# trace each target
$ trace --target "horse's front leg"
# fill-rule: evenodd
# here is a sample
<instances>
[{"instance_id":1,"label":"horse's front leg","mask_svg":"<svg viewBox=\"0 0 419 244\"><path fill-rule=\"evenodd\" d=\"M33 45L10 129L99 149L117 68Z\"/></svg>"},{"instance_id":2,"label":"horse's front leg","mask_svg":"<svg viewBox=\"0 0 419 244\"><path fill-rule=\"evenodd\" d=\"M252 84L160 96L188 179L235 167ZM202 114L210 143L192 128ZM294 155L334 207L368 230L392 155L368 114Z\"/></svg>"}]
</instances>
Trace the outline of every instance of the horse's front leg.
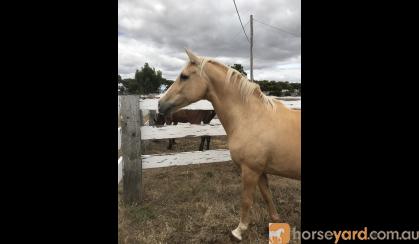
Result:
<instances>
[{"instance_id":1,"label":"horse's front leg","mask_svg":"<svg viewBox=\"0 0 419 244\"><path fill-rule=\"evenodd\" d=\"M248 227L250 220L250 216L249 210L253 203L253 195L261 173L255 171L244 165L241 165L242 187L242 201L241 206L240 221L238 227L232 231L232 235L239 240L242 240L242 234Z\"/></svg>"},{"instance_id":2,"label":"horse's front leg","mask_svg":"<svg viewBox=\"0 0 419 244\"><path fill-rule=\"evenodd\" d=\"M260 177L258 182L260 191L264 199L268 206L269 215L270 215L272 221L275 222L279 222L279 216L277 212L276 208L274 204L271 192L269 188L268 179L266 173L263 173Z\"/></svg>"},{"instance_id":3,"label":"horse's front leg","mask_svg":"<svg viewBox=\"0 0 419 244\"><path fill-rule=\"evenodd\" d=\"M206 150L209 150L210 148L210 143L211 137L209 136L206 137L207 141L207 145Z\"/></svg>"},{"instance_id":4,"label":"horse's front leg","mask_svg":"<svg viewBox=\"0 0 419 244\"><path fill-rule=\"evenodd\" d=\"M201 142L199 147L199 151L203 151L203 149L205 141L205 136L201 136Z\"/></svg>"},{"instance_id":5,"label":"horse's front leg","mask_svg":"<svg viewBox=\"0 0 419 244\"><path fill-rule=\"evenodd\" d=\"M170 150L172 149L173 143L172 139L169 139L169 144L167 149Z\"/></svg>"}]
</instances>

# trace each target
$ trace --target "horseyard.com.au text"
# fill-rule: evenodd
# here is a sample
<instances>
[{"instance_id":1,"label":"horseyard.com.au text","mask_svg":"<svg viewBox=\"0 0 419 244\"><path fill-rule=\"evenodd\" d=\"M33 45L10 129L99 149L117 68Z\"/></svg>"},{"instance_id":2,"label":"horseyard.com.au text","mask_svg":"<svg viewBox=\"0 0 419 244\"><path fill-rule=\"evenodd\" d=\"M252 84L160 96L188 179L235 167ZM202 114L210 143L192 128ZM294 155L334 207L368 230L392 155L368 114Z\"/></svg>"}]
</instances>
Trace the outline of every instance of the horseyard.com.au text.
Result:
<instances>
[{"instance_id":1,"label":"horseyard.com.au text","mask_svg":"<svg viewBox=\"0 0 419 244\"><path fill-rule=\"evenodd\" d=\"M412 230L400 231L395 230L377 231L375 230L369 231L367 227L362 228L364 229L358 230L350 230L316 231L298 231L294 228L292 228L291 239L293 240L297 240L301 239L306 240L332 240L336 244L341 241L350 240L419 240L419 231L410 231Z\"/></svg>"}]
</instances>

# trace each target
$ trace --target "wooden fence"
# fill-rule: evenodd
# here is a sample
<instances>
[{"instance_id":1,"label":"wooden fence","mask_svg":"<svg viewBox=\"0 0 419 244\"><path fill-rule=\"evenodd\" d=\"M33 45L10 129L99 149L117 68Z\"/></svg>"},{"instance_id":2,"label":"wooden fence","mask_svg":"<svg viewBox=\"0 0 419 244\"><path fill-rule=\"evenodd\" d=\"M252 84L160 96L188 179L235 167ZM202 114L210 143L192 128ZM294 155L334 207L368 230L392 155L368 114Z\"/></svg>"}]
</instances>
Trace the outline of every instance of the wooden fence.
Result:
<instances>
[{"instance_id":1,"label":"wooden fence","mask_svg":"<svg viewBox=\"0 0 419 244\"><path fill-rule=\"evenodd\" d=\"M138 202L141 198L141 173L143 169L165 167L179 165L200 164L207 163L231 161L229 150L218 150L196 151L176 153L145 155L141 155L141 141L176 138L208 136L221 136L226 135L225 131L218 119L214 119L207 125L194 125L187 123L158 127L151 125L154 123L143 123L142 115L147 109L151 117L157 109L158 98L140 98L138 95L118 96L118 118L119 116L118 141L119 156L118 163L118 184L123 178L124 190L124 199L129 202ZM212 104L206 100L202 100L184 108L184 109L201 110L213 110ZM287 106L294 109L300 109L301 104L299 98L286 98L282 102Z\"/></svg>"}]
</instances>

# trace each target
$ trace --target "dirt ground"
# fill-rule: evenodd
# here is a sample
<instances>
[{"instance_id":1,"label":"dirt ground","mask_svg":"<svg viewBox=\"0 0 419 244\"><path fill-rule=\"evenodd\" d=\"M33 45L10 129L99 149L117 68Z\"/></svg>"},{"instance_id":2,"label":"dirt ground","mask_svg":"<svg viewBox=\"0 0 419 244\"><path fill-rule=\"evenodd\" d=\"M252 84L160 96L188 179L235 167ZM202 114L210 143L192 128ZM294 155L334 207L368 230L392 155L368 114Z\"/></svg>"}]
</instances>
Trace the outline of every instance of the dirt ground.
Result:
<instances>
[{"instance_id":1,"label":"dirt ground","mask_svg":"<svg viewBox=\"0 0 419 244\"><path fill-rule=\"evenodd\" d=\"M140 206L130 206L122 203L122 182L119 186L118 229L118 243L233 243L229 232L236 227L239 221L241 181L238 168L231 162L217 163L149 169L143 171L144 200ZM291 180L277 176L269 176L270 187L282 222L286 222L300 230L300 199L301 194L300 181ZM244 235L242 243L268 243L268 228L269 218L267 212L267 207L258 189L251 212L251 223L248 230ZM197 151L201 138L182 138L177 140L172 152L189 151ZM167 140L158 140L143 144L144 154L150 154L170 152L166 148L168 144ZM225 137L212 137L210 149L222 149L227 148Z\"/></svg>"}]
</instances>

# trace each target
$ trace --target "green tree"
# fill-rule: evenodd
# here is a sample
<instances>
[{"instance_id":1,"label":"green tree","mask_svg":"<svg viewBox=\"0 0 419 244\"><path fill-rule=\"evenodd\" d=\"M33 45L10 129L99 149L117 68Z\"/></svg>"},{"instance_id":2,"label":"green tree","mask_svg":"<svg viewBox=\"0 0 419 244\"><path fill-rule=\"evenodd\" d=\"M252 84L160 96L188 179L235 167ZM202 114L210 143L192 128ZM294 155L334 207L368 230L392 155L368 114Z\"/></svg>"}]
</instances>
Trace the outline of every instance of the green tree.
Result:
<instances>
[{"instance_id":1,"label":"green tree","mask_svg":"<svg viewBox=\"0 0 419 244\"><path fill-rule=\"evenodd\" d=\"M301 96L301 83L291 83L291 85L293 89L293 91L297 93L297 95Z\"/></svg>"},{"instance_id":2,"label":"green tree","mask_svg":"<svg viewBox=\"0 0 419 244\"><path fill-rule=\"evenodd\" d=\"M275 96L289 96L295 93L296 91L299 96L301 93L301 83L291 83L287 81L274 81L262 80L260 81L255 81L260 87L262 91L270 95Z\"/></svg>"},{"instance_id":3,"label":"green tree","mask_svg":"<svg viewBox=\"0 0 419 244\"><path fill-rule=\"evenodd\" d=\"M168 80L163 78L162 83L163 84L167 86L168 87L172 85L174 81L172 80Z\"/></svg>"},{"instance_id":4,"label":"green tree","mask_svg":"<svg viewBox=\"0 0 419 244\"><path fill-rule=\"evenodd\" d=\"M291 96L291 92L293 91L291 91L287 89L288 90L283 91L283 95L286 96Z\"/></svg>"},{"instance_id":5,"label":"green tree","mask_svg":"<svg viewBox=\"0 0 419 244\"><path fill-rule=\"evenodd\" d=\"M243 66L240 64L234 64L233 66L229 66L232 68L238 71L245 76L247 76L247 74L244 70Z\"/></svg>"},{"instance_id":6,"label":"green tree","mask_svg":"<svg viewBox=\"0 0 419 244\"><path fill-rule=\"evenodd\" d=\"M159 88L163 81L162 72L159 70L156 71L155 68L151 68L148 63L144 63L146 64L140 69L142 70L136 70L135 74L136 88L136 93L142 94L157 93Z\"/></svg>"},{"instance_id":7,"label":"green tree","mask_svg":"<svg viewBox=\"0 0 419 244\"><path fill-rule=\"evenodd\" d=\"M135 79L129 78L122 80L122 84L126 87L126 92L127 90L128 94L137 94L138 92L138 84Z\"/></svg>"},{"instance_id":8,"label":"green tree","mask_svg":"<svg viewBox=\"0 0 419 244\"><path fill-rule=\"evenodd\" d=\"M281 94L281 89L278 89L278 84L274 81L263 80L259 81L255 80L254 82L258 84L259 85L261 90L267 94L270 95L276 96L280 96Z\"/></svg>"}]
</instances>

